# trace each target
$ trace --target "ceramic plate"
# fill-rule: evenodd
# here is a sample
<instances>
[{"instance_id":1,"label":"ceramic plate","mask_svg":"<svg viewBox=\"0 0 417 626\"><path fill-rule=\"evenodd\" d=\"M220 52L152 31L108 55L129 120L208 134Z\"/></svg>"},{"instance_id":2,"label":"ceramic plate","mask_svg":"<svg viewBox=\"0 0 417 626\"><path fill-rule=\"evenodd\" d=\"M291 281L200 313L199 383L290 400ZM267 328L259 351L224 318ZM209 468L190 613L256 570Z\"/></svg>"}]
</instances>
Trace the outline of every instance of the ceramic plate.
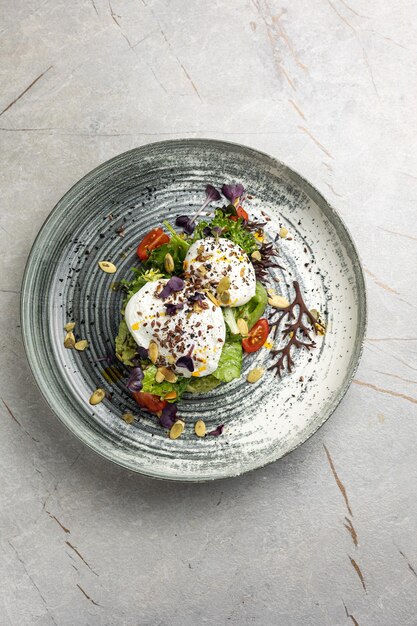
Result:
<instances>
[{"instance_id":1,"label":"ceramic plate","mask_svg":"<svg viewBox=\"0 0 417 626\"><path fill-rule=\"evenodd\" d=\"M101 455L133 471L160 478L187 481L203 481L235 476L276 460L306 441L332 413L349 387L360 357L366 324L366 303L364 279L356 250L347 229L336 212L310 184L277 160L244 146L211 140L175 140L148 145L117 156L85 176L57 204L39 233L29 257L22 287L22 328L28 359L40 389L55 414L79 439ZM266 348L245 359L241 378L203 395L187 395L179 407L187 425L183 437L172 442L151 415L142 415L106 359L113 355L123 293L112 290L112 283L131 276L130 267L137 265L136 246L146 232L166 219L173 222L177 214L192 213L202 202L207 183L220 187L224 182L241 181L252 198L244 205L252 216L263 221L262 212L270 218L265 231L274 238L282 225L288 229L291 239L279 241L280 262L286 271L277 270L272 278L279 279L278 290L292 301L294 280L298 280L308 306L326 314L327 332L313 351L296 353L294 371L279 378L270 370L256 385L246 383L246 375L255 365L269 367L272 353ZM77 335L90 341L85 353L63 348L64 324L70 320L75 321ZM197 418L203 418L209 429L224 423L224 433L219 437L196 438L192 427ZM93 408L87 401L95 388L104 387L112 396ZM100 260L110 260L118 267L116 275L105 274L97 268ZM128 426L120 417L127 410L139 416L136 422Z\"/></svg>"}]
</instances>

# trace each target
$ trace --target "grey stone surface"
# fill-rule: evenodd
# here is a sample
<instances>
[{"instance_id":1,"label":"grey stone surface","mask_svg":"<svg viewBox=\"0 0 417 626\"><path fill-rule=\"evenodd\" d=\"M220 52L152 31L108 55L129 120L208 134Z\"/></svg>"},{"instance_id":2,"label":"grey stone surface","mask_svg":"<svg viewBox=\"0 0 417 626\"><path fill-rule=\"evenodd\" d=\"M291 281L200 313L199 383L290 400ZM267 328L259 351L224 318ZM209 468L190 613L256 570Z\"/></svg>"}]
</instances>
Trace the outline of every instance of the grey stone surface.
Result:
<instances>
[{"instance_id":1,"label":"grey stone surface","mask_svg":"<svg viewBox=\"0 0 417 626\"><path fill-rule=\"evenodd\" d=\"M125 625L166 626L210 624L407 626L417 624L416 442L417 430L416 240L415 203L417 189L416 114L416 7L408 0L327 0L320 2L164 0L36 0L3 1L0 31L1 86L0 95L1 178L0 217L1 398L0 623L16 625ZM19 327L19 289L27 254L44 218L69 186L99 163L131 147L166 138L199 136L242 142L272 154L308 178L338 208L358 244L368 278L370 320L364 355L354 384L333 417L310 441L280 462L238 479L203 485L169 484L132 475L94 455L71 436L48 410L33 382L24 356Z\"/></svg>"}]
</instances>

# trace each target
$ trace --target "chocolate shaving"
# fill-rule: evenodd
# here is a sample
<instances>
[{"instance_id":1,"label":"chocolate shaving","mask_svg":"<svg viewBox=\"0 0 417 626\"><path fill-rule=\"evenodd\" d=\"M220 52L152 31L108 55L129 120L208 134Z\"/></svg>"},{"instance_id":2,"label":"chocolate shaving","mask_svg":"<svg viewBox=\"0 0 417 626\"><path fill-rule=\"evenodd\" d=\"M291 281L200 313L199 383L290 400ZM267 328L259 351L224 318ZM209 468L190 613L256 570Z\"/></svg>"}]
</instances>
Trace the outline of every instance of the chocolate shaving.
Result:
<instances>
[{"instance_id":1,"label":"chocolate shaving","mask_svg":"<svg viewBox=\"0 0 417 626\"><path fill-rule=\"evenodd\" d=\"M213 430L207 433L207 435L216 437L220 436L223 432L224 428L224 424L222 424L218 426Z\"/></svg>"},{"instance_id":2,"label":"chocolate shaving","mask_svg":"<svg viewBox=\"0 0 417 626\"><path fill-rule=\"evenodd\" d=\"M304 348L309 351L317 346L310 336L311 330L303 322L304 315L311 324L313 330L316 332L316 320L307 307L302 297L300 287L298 282L294 280L293 285L295 292L295 298L287 307L278 311L274 311L270 319L270 327L275 328L274 335L274 339L277 336L280 324L287 315L287 320L284 327L281 332L284 340L289 340L284 347L276 350L271 350L271 356L279 358L267 369L275 369L277 375L281 378L282 371L286 369L291 373L294 363L292 356L292 348L299 349ZM295 311L298 306L298 312Z\"/></svg>"}]
</instances>

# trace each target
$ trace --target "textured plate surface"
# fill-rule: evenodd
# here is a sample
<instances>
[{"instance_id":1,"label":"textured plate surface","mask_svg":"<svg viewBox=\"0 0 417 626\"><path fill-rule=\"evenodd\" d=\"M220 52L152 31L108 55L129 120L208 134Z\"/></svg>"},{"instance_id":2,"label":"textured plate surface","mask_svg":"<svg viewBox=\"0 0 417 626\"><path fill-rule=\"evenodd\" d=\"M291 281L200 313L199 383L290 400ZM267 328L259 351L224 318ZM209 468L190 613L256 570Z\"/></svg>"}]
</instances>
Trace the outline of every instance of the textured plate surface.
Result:
<instances>
[{"instance_id":1,"label":"textured plate surface","mask_svg":"<svg viewBox=\"0 0 417 626\"><path fill-rule=\"evenodd\" d=\"M206 140L178 140L152 144L123 154L108 161L79 181L54 208L36 239L28 261L22 289L22 328L29 361L42 393L58 417L84 443L107 458L134 471L166 479L198 481L234 476L277 460L309 438L330 415L347 390L360 357L366 324L366 300L363 276L356 250L343 222L322 196L297 174L269 156L236 144ZM188 395L181 404L181 413L188 425L182 438L172 442L150 416L143 415L130 427L119 417L127 410L139 414L121 380L109 384L104 357L111 355L120 317L122 294L111 289L112 283L131 276L130 268L138 263L135 254L137 243L149 229L180 214L192 212L201 204L207 182L220 187L222 182L241 181L253 198L245 205L251 216L263 220L261 210L271 218L265 230L271 239L284 224L293 238L279 243L282 264L288 271L275 273L281 293L291 300L293 295L292 280L299 280L307 305L326 313L328 331L313 352L297 354L294 372L277 379L270 371L255 385L246 384L246 372L255 365L271 365L271 354L266 348L245 359L242 378L203 395ZM84 352L63 349L64 323L75 320L78 338L87 338L91 347ZM224 422L225 429L222 437L199 439L193 435L193 422L202 417L210 429ZM87 401L95 388L104 387L113 397L92 408ZM99 260L111 260L119 270L113 275L102 273L97 266ZM123 226L124 238L116 232Z\"/></svg>"}]
</instances>

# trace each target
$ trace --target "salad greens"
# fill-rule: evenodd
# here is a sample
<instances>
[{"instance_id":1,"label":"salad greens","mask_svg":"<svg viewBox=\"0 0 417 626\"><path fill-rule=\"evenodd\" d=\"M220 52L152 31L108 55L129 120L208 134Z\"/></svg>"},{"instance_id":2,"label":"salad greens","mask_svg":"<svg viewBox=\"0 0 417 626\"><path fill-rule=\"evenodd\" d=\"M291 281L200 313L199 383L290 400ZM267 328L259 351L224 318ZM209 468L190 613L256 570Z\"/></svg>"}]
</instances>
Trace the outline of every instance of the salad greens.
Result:
<instances>
[{"instance_id":1,"label":"salad greens","mask_svg":"<svg viewBox=\"0 0 417 626\"><path fill-rule=\"evenodd\" d=\"M151 373L155 374L157 368L153 366L146 368L143 384L143 390L158 395L158 391L163 395L176 389L178 396L186 389L194 393L208 391L216 387L221 382L229 382L241 374L242 357L241 336L235 320L242 318L247 322L249 329L260 319L266 308L268 297L265 287L257 280L255 294L251 300L241 307L224 307L222 311L227 325L227 338L216 370L212 375L205 377L180 380L180 383L157 383L151 379ZM122 318L116 340L116 356L125 366L133 367L133 360L137 353L137 346L127 327L126 322ZM157 280L166 275L157 268L152 267L144 272L132 267L135 276L132 281L121 281L127 292L125 302L147 282ZM189 244L176 234L176 238L171 239L172 243L166 244L152 251L150 259L165 248L171 246L171 253L175 254L177 260L188 251ZM166 253L162 253L159 262L163 269L163 259ZM231 222L235 225L239 222Z\"/></svg>"},{"instance_id":2,"label":"salad greens","mask_svg":"<svg viewBox=\"0 0 417 626\"><path fill-rule=\"evenodd\" d=\"M189 248L195 241L209 237L226 238L242 248L249 256L254 252L258 251L257 260L252 261L257 272L256 262L261 258L263 264L261 273L265 273L267 267L272 266L269 257L275 253L272 249L272 244L265 244L261 247L253 232L253 223L248 222L247 213L238 205L245 192L242 184L231 184L222 186L222 193L230 203L220 208L215 208L213 216L196 224L196 219L208 205L221 199L221 194L211 185L206 186L206 198L202 206L193 216L183 215L176 218L176 225L184 230L180 235L168 222L164 222L165 229L169 232L169 241L153 249L149 247L148 258L138 256L144 261L140 269L132 268L133 280L122 280L121 284L125 292L122 314L128 300L148 282L154 281L164 278L182 282L183 264ZM132 336L124 319L121 320L115 342L116 356L125 366L132 368L128 385L134 383L141 392L167 401L160 414L160 422L163 427L168 428L175 424L176 404L184 392L203 393L210 391L222 383L226 383L240 377L243 357L242 336L237 323L239 319L245 320L250 330L262 316L267 305L268 297L265 287L257 280L255 294L249 302L239 307L223 307L222 311L226 325L226 337L216 370L208 376L186 378L178 375L175 383L168 382L165 377L161 382L156 382L158 367L149 360L147 350L138 346ZM216 436L223 431L222 425L208 434ZM175 397L167 400L166 396L175 392ZM151 402L149 410L155 412ZM167 307L167 314L173 314ZM259 274L261 281L264 275Z\"/></svg>"},{"instance_id":3,"label":"salad greens","mask_svg":"<svg viewBox=\"0 0 417 626\"><path fill-rule=\"evenodd\" d=\"M268 302L268 295L264 286L257 280L255 295L245 304L239 307L225 307L222 309L225 321L227 325L227 335L230 341L241 341L240 331L237 325L237 320L240 318L244 319L247 323L249 330L253 327L256 322L262 317Z\"/></svg>"},{"instance_id":4,"label":"salad greens","mask_svg":"<svg viewBox=\"0 0 417 626\"><path fill-rule=\"evenodd\" d=\"M145 271L141 270L143 269L132 268L132 272L135 274L135 278L131 281L123 280L122 279L121 284L127 292L124 304L136 293L148 282L155 281L160 279L164 277L164 274L160 272L156 269L151 268Z\"/></svg>"},{"instance_id":5,"label":"salad greens","mask_svg":"<svg viewBox=\"0 0 417 626\"><path fill-rule=\"evenodd\" d=\"M191 379L186 390L195 393L201 393L209 391L213 389L223 382L229 382L234 379L239 377L241 373L242 361L242 347L240 342L232 341L226 341L223 347L218 366L214 373L205 377Z\"/></svg>"},{"instance_id":6,"label":"salad greens","mask_svg":"<svg viewBox=\"0 0 417 626\"><path fill-rule=\"evenodd\" d=\"M169 223L165 221L164 224L170 233L170 242L152 250L146 262L146 266L158 271L163 275L158 277L170 277L171 274L166 273L164 262L166 254L170 254L174 262L174 274L181 274L183 271L183 263L190 244L181 236L175 231Z\"/></svg>"},{"instance_id":7,"label":"salad greens","mask_svg":"<svg viewBox=\"0 0 417 626\"><path fill-rule=\"evenodd\" d=\"M130 333L124 318L122 318L119 327L118 334L115 340L115 348L116 358L124 364L130 367L134 367L133 359L136 355L137 351L137 345L134 339Z\"/></svg>"},{"instance_id":8,"label":"salad greens","mask_svg":"<svg viewBox=\"0 0 417 626\"><path fill-rule=\"evenodd\" d=\"M224 307L222 311L223 313L224 319L227 325L228 334L235 335L235 336L240 335L240 332L236 320L234 310L230 307Z\"/></svg>"},{"instance_id":9,"label":"salad greens","mask_svg":"<svg viewBox=\"0 0 417 626\"><path fill-rule=\"evenodd\" d=\"M165 380L163 382L159 383L155 381L155 376L157 372L157 367L154 365L149 365L144 371L144 376L142 384L142 391L163 397L170 392L175 391L177 395L174 399L168 401L172 402L176 402L184 392L188 384L188 379L178 376L177 382L171 383Z\"/></svg>"},{"instance_id":10,"label":"salad greens","mask_svg":"<svg viewBox=\"0 0 417 626\"><path fill-rule=\"evenodd\" d=\"M188 379L189 381L186 391L193 393L204 393L210 391L220 385L221 381L212 374L204 377L196 377Z\"/></svg>"},{"instance_id":11,"label":"salad greens","mask_svg":"<svg viewBox=\"0 0 417 626\"><path fill-rule=\"evenodd\" d=\"M245 304L239 307L235 307L233 311L236 319L243 318L247 323L250 330L253 326L262 316L268 303L268 295L264 286L258 280L256 283L256 291L254 296Z\"/></svg>"},{"instance_id":12,"label":"salad greens","mask_svg":"<svg viewBox=\"0 0 417 626\"><path fill-rule=\"evenodd\" d=\"M212 231L215 229L221 229L221 236L225 238L229 239L239 246L249 255L258 249L258 243L252 232L245 228L242 218L239 218L235 221L231 220L229 215L225 215L222 209L216 209L212 220L199 222L195 229L192 242L205 237L204 231L207 227Z\"/></svg>"},{"instance_id":13,"label":"salad greens","mask_svg":"<svg viewBox=\"0 0 417 626\"><path fill-rule=\"evenodd\" d=\"M239 377L241 373L242 363L242 346L240 342L230 341L226 341L223 347L218 366L213 375L216 379L222 382L229 382L234 379Z\"/></svg>"}]
</instances>

